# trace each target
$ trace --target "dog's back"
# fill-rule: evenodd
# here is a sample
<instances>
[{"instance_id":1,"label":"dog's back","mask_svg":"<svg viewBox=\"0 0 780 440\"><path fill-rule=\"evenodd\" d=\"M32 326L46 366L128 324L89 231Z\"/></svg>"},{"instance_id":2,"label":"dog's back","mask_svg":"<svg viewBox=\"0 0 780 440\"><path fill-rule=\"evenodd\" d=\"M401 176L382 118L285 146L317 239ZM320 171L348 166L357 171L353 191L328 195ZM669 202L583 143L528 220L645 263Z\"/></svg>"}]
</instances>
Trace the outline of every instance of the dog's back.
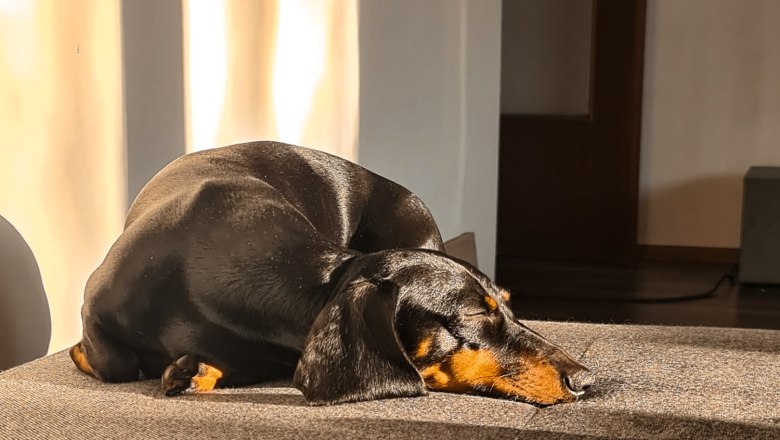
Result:
<instances>
[{"instance_id":1,"label":"dog's back","mask_svg":"<svg viewBox=\"0 0 780 440\"><path fill-rule=\"evenodd\" d=\"M324 152L275 142L261 141L208 150L184 156L174 161L155 176L139 194L128 214L126 227L147 213L169 216L168 212L176 213L186 203L204 190L220 185L254 185L261 183L268 187L269 202L285 201L300 212L318 232L339 246L364 252L393 248L418 248L443 250L443 245L434 220L420 199L405 188L358 165ZM171 219L166 218L158 220L164 223ZM161 209L166 204L171 205L168 209Z\"/></svg>"}]
</instances>

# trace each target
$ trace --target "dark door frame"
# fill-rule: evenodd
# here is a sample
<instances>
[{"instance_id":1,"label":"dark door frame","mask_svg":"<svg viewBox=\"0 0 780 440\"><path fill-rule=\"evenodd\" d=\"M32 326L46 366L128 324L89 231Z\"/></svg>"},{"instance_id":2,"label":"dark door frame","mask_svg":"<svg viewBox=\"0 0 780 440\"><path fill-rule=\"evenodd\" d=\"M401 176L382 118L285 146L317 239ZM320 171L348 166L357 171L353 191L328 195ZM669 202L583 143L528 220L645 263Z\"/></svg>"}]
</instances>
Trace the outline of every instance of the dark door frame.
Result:
<instances>
[{"instance_id":1,"label":"dark door frame","mask_svg":"<svg viewBox=\"0 0 780 440\"><path fill-rule=\"evenodd\" d=\"M529 260L606 265L625 265L635 261L638 253L637 236L640 142L644 56L646 0L594 0L590 114L580 117L553 115L501 115L500 139L497 268L497 280L509 287L516 283L517 265Z\"/></svg>"}]
</instances>

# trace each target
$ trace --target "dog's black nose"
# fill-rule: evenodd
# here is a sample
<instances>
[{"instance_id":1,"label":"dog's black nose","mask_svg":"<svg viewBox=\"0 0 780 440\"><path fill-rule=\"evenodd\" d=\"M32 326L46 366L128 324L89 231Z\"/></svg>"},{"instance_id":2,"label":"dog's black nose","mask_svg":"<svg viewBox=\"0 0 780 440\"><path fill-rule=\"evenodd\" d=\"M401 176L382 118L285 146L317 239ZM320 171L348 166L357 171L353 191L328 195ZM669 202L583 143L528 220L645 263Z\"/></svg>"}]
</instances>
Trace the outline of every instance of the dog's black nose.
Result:
<instances>
[{"instance_id":1,"label":"dog's black nose","mask_svg":"<svg viewBox=\"0 0 780 440\"><path fill-rule=\"evenodd\" d=\"M587 369L580 369L575 372L566 375L564 380L567 387L574 395L579 396L583 394L595 381L595 375Z\"/></svg>"}]
</instances>

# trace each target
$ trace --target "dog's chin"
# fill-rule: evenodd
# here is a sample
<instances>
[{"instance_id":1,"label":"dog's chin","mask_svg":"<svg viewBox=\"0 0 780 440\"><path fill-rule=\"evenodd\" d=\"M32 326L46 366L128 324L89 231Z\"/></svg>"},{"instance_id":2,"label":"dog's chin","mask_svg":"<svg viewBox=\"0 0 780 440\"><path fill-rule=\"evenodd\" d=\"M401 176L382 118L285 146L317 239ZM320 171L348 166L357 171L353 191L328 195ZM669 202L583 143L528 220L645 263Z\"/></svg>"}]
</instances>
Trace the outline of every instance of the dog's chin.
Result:
<instances>
[{"instance_id":1,"label":"dog's chin","mask_svg":"<svg viewBox=\"0 0 780 440\"><path fill-rule=\"evenodd\" d=\"M584 391L576 392L572 391L564 386L563 389L563 393L545 396L537 396L526 398L521 400L527 403L540 407L547 407L560 404L569 403L573 403L581 399L585 393Z\"/></svg>"},{"instance_id":2,"label":"dog's chin","mask_svg":"<svg viewBox=\"0 0 780 440\"><path fill-rule=\"evenodd\" d=\"M540 401L520 399L520 401L533 405L540 408L543 408L566 403L571 403L576 402L581 397L573 394L568 396L562 396L557 398L545 399L544 401Z\"/></svg>"},{"instance_id":3,"label":"dog's chin","mask_svg":"<svg viewBox=\"0 0 780 440\"><path fill-rule=\"evenodd\" d=\"M525 392L515 389L512 393L500 392L496 392L495 387L487 386L478 386L473 390L474 394L494 398L514 401L531 405L540 408L548 407L560 404L571 403L578 401L584 394L584 392L575 393L570 390L563 388L560 393L544 394ZM431 391L438 391L434 389Z\"/></svg>"},{"instance_id":4,"label":"dog's chin","mask_svg":"<svg viewBox=\"0 0 780 440\"><path fill-rule=\"evenodd\" d=\"M551 397L543 399L539 399L538 397L534 397L511 395L495 395L483 394L492 397L528 404L540 408L544 408L562 404L576 402L580 398L577 396L573 396Z\"/></svg>"}]
</instances>

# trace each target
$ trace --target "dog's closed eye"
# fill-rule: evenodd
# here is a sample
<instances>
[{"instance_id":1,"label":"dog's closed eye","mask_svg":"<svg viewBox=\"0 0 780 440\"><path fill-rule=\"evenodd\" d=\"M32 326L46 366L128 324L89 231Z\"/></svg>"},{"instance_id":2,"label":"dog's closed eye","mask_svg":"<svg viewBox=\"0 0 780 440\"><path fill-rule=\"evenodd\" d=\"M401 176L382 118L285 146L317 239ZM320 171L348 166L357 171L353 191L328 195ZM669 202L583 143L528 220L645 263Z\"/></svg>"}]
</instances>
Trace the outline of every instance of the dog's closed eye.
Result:
<instances>
[{"instance_id":1,"label":"dog's closed eye","mask_svg":"<svg viewBox=\"0 0 780 440\"><path fill-rule=\"evenodd\" d=\"M468 311L462 315L466 318L473 318L478 319L491 318L495 318L498 314L498 309L489 309L479 308L481 309L476 309L472 311Z\"/></svg>"},{"instance_id":2,"label":"dog's closed eye","mask_svg":"<svg viewBox=\"0 0 780 440\"><path fill-rule=\"evenodd\" d=\"M461 310L461 316L467 318L484 317L495 316L498 312L498 304L496 300L487 294L482 294L479 300L469 300L465 306Z\"/></svg>"}]
</instances>

